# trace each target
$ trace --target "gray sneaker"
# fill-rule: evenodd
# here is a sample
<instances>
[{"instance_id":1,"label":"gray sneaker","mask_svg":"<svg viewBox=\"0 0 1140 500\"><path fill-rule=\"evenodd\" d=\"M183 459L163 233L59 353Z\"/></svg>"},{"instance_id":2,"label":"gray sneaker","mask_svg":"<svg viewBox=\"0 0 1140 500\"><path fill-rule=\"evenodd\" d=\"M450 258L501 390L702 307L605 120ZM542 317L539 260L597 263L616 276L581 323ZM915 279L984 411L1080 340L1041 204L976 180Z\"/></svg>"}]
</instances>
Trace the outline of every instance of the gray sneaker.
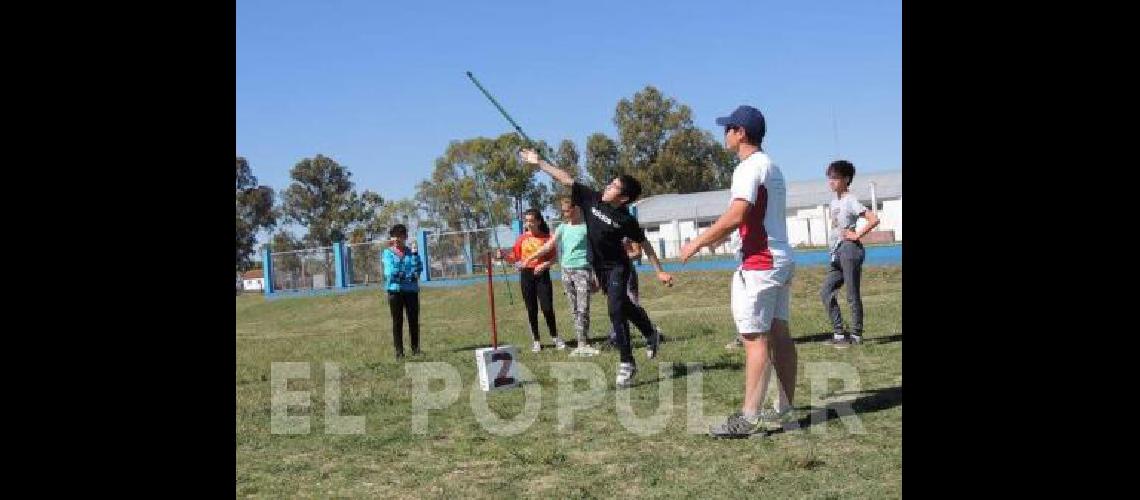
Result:
<instances>
[{"instance_id":1,"label":"gray sneaker","mask_svg":"<svg viewBox=\"0 0 1140 500\"><path fill-rule=\"evenodd\" d=\"M767 423L783 423L791 414L792 410L790 407L778 412L775 408L768 408L764 409L759 412L759 421Z\"/></svg>"},{"instance_id":2,"label":"gray sneaker","mask_svg":"<svg viewBox=\"0 0 1140 500\"><path fill-rule=\"evenodd\" d=\"M724 423L710 427L709 435L716 438L748 438L761 431L759 428L759 421L755 423L751 422L744 418L740 412L736 412L728 417Z\"/></svg>"}]
</instances>

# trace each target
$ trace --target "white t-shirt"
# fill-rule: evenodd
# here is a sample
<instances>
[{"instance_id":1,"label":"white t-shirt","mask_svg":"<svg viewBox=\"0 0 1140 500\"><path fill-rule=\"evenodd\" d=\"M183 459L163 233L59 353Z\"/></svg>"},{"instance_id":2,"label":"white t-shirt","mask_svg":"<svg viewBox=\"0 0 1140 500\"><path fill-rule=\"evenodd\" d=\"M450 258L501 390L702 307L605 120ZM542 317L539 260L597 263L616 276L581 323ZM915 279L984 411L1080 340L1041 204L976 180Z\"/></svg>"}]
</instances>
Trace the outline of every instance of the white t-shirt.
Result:
<instances>
[{"instance_id":1,"label":"white t-shirt","mask_svg":"<svg viewBox=\"0 0 1140 500\"><path fill-rule=\"evenodd\" d=\"M830 201L831 226L829 232L831 253L835 253L839 245L844 239L844 234L848 228L853 228L862 214L869 209L859 202L855 196L848 190L843 196Z\"/></svg>"},{"instance_id":2,"label":"white t-shirt","mask_svg":"<svg viewBox=\"0 0 1140 500\"><path fill-rule=\"evenodd\" d=\"M785 213L787 188L783 175L766 154L758 150L739 163L734 170L731 191L732 199L741 199L751 204L739 229L742 258L741 270L769 270L784 267L792 262L792 251L788 242Z\"/></svg>"}]
</instances>

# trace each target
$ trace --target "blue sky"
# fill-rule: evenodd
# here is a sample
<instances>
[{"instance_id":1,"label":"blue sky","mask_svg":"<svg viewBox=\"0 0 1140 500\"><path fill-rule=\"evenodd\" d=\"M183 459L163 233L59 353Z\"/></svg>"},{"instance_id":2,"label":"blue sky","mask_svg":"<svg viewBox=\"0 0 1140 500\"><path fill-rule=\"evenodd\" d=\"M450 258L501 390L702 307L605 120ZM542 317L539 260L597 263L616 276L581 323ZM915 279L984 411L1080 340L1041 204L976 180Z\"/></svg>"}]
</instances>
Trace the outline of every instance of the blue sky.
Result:
<instances>
[{"instance_id":1,"label":"blue sky","mask_svg":"<svg viewBox=\"0 0 1140 500\"><path fill-rule=\"evenodd\" d=\"M836 156L836 116L839 154L865 172L901 169L901 1L738 2L448 1L427 2L238 0L236 12L236 154L247 158L259 181L279 191L289 185L288 171L300 159L322 153L349 167L358 191L370 189L391 200L415 195L415 184L429 176L434 163L450 141L506 133L512 129L463 73L470 69L531 137L553 144L571 138L583 153L587 135L598 131L617 138L612 119L616 104L649 84L692 108L695 124L724 139L714 120L743 103L758 107L768 120L765 148L789 180L824 179L824 168Z\"/></svg>"}]
</instances>

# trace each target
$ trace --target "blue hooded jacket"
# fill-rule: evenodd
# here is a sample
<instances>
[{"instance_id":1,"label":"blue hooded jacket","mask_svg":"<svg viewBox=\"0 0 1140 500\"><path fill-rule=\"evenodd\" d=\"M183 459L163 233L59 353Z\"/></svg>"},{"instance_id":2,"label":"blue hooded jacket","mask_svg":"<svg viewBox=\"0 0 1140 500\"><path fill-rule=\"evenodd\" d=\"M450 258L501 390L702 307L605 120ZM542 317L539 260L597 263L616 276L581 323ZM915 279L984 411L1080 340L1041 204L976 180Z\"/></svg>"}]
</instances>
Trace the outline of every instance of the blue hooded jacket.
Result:
<instances>
[{"instance_id":1,"label":"blue hooded jacket","mask_svg":"<svg viewBox=\"0 0 1140 500\"><path fill-rule=\"evenodd\" d=\"M385 248L382 253L383 269L386 286L386 290L400 292L419 292L418 279L423 269L418 253L411 253L409 248L404 246L402 259L392 248Z\"/></svg>"}]
</instances>

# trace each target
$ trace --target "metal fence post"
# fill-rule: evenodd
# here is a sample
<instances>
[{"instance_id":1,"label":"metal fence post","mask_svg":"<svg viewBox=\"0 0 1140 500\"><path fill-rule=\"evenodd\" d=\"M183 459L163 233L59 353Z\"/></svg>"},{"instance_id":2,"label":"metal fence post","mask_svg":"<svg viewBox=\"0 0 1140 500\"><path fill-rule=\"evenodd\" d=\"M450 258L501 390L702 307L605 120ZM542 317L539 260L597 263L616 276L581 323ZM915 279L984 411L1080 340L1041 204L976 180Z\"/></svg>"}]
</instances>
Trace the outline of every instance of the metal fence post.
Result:
<instances>
[{"instance_id":1,"label":"metal fence post","mask_svg":"<svg viewBox=\"0 0 1140 500\"><path fill-rule=\"evenodd\" d=\"M424 282L430 281L430 256L427 238L430 232L424 229L420 229L417 236L418 244L418 251L423 265L421 275L421 281Z\"/></svg>"},{"instance_id":2,"label":"metal fence post","mask_svg":"<svg viewBox=\"0 0 1140 500\"><path fill-rule=\"evenodd\" d=\"M335 274L335 287L343 289L347 287L346 284L344 252L344 245L343 241L335 241L333 244L333 253L334 261L333 265Z\"/></svg>"},{"instance_id":3,"label":"metal fence post","mask_svg":"<svg viewBox=\"0 0 1140 500\"><path fill-rule=\"evenodd\" d=\"M273 278L273 271L272 262L271 247L268 243L263 246L263 278L264 284L263 289L265 294L269 295L274 293Z\"/></svg>"}]
</instances>

